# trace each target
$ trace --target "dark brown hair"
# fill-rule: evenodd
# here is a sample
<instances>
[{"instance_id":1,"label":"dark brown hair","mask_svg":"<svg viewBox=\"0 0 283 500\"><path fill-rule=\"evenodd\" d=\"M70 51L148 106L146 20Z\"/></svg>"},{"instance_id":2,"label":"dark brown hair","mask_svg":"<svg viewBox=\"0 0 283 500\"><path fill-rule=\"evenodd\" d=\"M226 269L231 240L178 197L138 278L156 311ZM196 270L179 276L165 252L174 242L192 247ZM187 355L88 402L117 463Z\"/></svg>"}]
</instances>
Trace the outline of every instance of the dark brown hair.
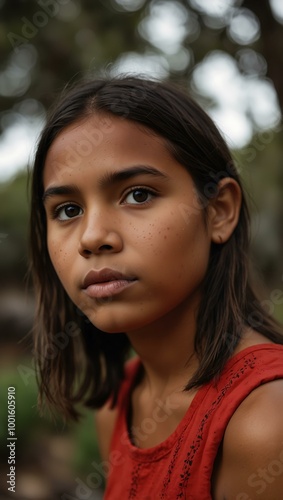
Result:
<instances>
[{"instance_id":1,"label":"dark brown hair","mask_svg":"<svg viewBox=\"0 0 283 500\"><path fill-rule=\"evenodd\" d=\"M35 328L35 353L39 376L40 396L67 417L78 418L76 404L80 402L92 408L100 408L110 396L114 405L124 371L124 363L131 347L125 333L108 334L97 329L69 299L53 268L47 249L46 218L42 200L43 192L43 171L47 152L57 135L69 125L94 113L116 115L144 126L163 137L171 154L188 170L193 179L205 214L209 202L217 193L217 185L221 179L228 176L234 178L242 186L230 153L220 133L210 118L191 97L175 86L166 83L125 76L112 79L100 79L80 83L66 93L50 114L38 143L33 172L30 229L31 266L33 274L37 301L37 312ZM212 244L209 266L203 287L203 295L198 314L195 341L195 350L199 360L199 367L186 389L199 386L218 376L240 340L245 327L250 326L276 343L283 343L279 326L264 310L251 287L248 274L249 215L244 193L238 224L233 234L225 244L219 245ZM184 206L184 218L189 217L193 214Z\"/></svg>"}]
</instances>

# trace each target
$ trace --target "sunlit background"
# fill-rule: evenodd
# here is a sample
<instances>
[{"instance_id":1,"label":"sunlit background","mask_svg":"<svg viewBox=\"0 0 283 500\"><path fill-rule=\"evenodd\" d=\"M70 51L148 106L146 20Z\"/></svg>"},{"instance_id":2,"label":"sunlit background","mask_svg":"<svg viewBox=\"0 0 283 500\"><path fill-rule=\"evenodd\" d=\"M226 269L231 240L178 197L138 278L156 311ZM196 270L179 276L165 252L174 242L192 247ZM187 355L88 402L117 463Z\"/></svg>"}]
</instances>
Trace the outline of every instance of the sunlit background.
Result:
<instances>
[{"instance_id":1,"label":"sunlit background","mask_svg":"<svg viewBox=\"0 0 283 500\"><path fill-rule=\"evenodd\" d=\"M141 12L134 25L137 45L143 45L142 50L127 50L114 59L105 60L95 69L96 33L84 20L84 2L54 0L49 7L51 16L42 9L43 15L24 17L29 23L22 22L22 29L9 32L5 17L2 22L2 39L10 33L10 54L6 47L0 73L0 96L16 103L11 107L1 109L1 126L3 130L0 142L0 181L8 180L19 170L25 168L32 155L36 139L44 121L44 107L39 100L27 95L32 83L41 51L39 30L52 30L52 25L55 21L66 27L66 41L76 46L76 54L87 47L89 59L84 66L86 71L110 66L110 73L115 74L122 72L141 73L156 77L167 78L171 75L188 75L188 82L193 89L214 102L209 111L233 148L242 148L250 142L255 131L269 130L279 124L281 115L277 94L271 79L267 77L268 67L267 61L260 51L261 26L257 15L246 7L244 2L233 0L192 0L187 2L163 1L121 0L101 2L100 8L93 7L93 16L96 10L111 9L113 17L117 11L124 14L126 23L130 19L128 13ZM228 41L237 46L234 55L227 51L224 43L219 43L219 48L207 51L200 61L196 61L193 47L201 37L203 27L212 31L211 37L222 35L224 31ZM9 16L9 21L20 27L20 22L16 23L17 4L23 9L27 3L29 12L34 7L33 16L41 2L16 2L11 3L14 19ZM283 23L283 1L271 0L270 5L274 17L279 23ZM74 23L78 29L68 41L69 23ZM2 0L2 9L5 16L5 4Z\"/></svg>"},{"instance_id":2,"label":"sunlit background","mask_svg":"<svg viewBox=\"0 0 283 500\"><path fill-rule=\"evenodd\" d=\"M28 209L27 167L32 164L35 145L45 120L46 112L66 84L84 76L128 73L181 82L206 110L217 124L231 148L248 192L252 214L252 257L256 271L256 278L270 311L283 321L283 299L273 302L274 290L283 298L283 170L282 164L283 54L283 0L98 0L0 0L0 271L0 409L5 408L7 386L15 384L18 392L17 494L12 496L22 500L101 499L104 472L99 469L100 460L98 455L92 415L87 412L83 426L64 426L59 422L54 426L49 420L40 418L36 409L36 387L30 343L25 338L31 327L34 307L33 289L26 281L27 263L27 231ZM6 411L1 416L0 499L8 499L5 472L7 464L5 443ZM88 477L95 471L103 476L94 486Z\"/></svg>"}]
</instances>

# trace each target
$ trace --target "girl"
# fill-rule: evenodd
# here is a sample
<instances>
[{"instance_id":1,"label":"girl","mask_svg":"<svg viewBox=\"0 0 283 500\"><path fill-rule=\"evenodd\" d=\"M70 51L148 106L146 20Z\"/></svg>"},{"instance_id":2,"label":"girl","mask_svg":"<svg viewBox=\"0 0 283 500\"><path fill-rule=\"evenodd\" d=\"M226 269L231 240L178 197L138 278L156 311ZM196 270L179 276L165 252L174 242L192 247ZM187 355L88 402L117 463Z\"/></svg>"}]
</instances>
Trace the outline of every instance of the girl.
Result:
<instances>
[{"instance_id":1,"label":"girl","mask_svg":"<svg viewBox=\"0 0 283 500\"><path fill-rule=\"evenodd\" d=\"M64 97L50 116L38 143L32 183L31 236L32 263L38 300L35 345L40 376L40 396L67 417L78 418L77 402L96 409L96 425L107 482L105 500L131 499L252 500L258 498L282 500L283 475L283 338L279 327L266 313L256 296L248 277L248 211L241 183L226 145L211 119L190 97L169 84L130 77L82 82ZM137 355L125 364L132 346ZM274 291L273 300L280 300L280 292Z\"/></svg>"}]
</instances>

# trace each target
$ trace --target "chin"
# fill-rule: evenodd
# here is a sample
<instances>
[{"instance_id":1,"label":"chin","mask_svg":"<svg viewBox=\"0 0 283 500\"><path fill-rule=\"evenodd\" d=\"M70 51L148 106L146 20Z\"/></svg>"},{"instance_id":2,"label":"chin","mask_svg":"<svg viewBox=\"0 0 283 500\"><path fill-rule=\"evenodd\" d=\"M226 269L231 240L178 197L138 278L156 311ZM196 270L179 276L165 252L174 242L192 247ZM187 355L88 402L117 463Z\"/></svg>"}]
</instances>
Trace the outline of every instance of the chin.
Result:
<instances>
[{"instance_id":1,"label":"chin","mask_svg":"<svg viewBox=\"0 0 283 500\"><path fill-rule=\"evenodd\" d=\"M112 334L118 333L125 332L126 327L126 323L122 321L113 321L109 318L105 321L97 319L97 315L94 317L93 313L88 315L86 314L87 317L90 322L98 329L106 333Z\"/></svg>"},{"instance_id":2,"label":"chin","mask_svg":"<svg viewBox=\"0 0 283 500\"><path fill-rule=\"evenodd\" d=\"M136 322L132 323L133 322L119 321L109 321L109 317L107 321L98 321L97 318L91 318L91 314L90 316L88 316L89 321L98 329L106 333L112 334L119 333L129 333L139 329L140 325L141 324L136 324Z\"/></svg>"},{"instance_id":3,"label":"chin","mask_svg":"<svg viewBox=\"0 0 283 500\"><path fill-rule=\"evenodd\" d=\"M118 334L125 333L123 329L122 328L114 327L115 326L111 327L102 327L95 325L94 326L105 333L110 334L114 334L112 335Z\"/></svg>"}]
</instances>

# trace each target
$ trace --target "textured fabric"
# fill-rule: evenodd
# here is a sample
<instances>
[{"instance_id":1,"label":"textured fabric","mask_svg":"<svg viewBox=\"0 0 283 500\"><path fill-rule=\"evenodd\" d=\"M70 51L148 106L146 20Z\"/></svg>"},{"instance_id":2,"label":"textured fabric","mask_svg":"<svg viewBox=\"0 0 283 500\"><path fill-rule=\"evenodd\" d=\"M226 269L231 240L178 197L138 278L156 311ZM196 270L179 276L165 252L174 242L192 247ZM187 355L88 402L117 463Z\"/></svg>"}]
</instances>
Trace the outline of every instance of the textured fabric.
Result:
<instances>
[{"instance_id":1,"label":"textured fabric","mask_svg":"<svg viewBox=\"0 0 283 500\"><path fill-rule=\"evenodd\" d=\"M141 362L136 358L128 364L126 377L121 388L119 400L119 412L113 435L109 460L109 477L104 500L155 500L162 499L211 500L211 478L215 459L227 425L238 406L256 387L273 380L283 378L283 346L271 344L262 344L245 349L230 359L217 383L210 383L203 386L198 390L184 417L174 432L163 443L148 449L139 449L131 443L127 428L127 417L131 391Z\"/></svg>"}]
</instances>

